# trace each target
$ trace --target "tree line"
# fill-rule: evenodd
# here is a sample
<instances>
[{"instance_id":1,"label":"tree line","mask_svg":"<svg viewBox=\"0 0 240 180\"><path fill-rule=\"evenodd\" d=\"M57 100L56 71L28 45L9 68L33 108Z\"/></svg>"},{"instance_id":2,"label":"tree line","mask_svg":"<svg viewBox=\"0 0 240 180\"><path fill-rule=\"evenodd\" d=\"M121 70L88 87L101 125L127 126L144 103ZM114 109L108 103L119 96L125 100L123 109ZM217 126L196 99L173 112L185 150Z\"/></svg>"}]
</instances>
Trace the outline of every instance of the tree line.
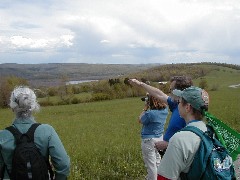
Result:
<instances>
[{"instance_id":1,"label":"tree line","mask_svg":"<svg viewBox=\"0 0 240 180\"><path fill-rule=\"evenodd\" d=\"M128 77L114 78L106 80L101 80L94 82L83 83L74 85L67 85L65 79L59 78L62 79L62 84L58 86L48 87L36 87L34 90L38 98L45 98L45 100L40 103L43 106L52 105L71 104L75 104L85 102L98 101L105 100L118 99L122 98L131 97L144 96L146 92L145 92L139 88L132 87L128 82L129 77L136 78L151 85L162 89L166 93L168 93L169 83L160 86L158 82L163 81L169 81L170 77L176 75L186 75L192 77L193 79L197 78L201 78L199 86L203 88L207 88L208 87L206 79L203 79L205 75L214 69L217 70L217 66L202 66L202 64L197 63L193 64L172 64L159 66L146 71L138 72L140 73L129 74ZM1 77L0 80L0 107L3 108L9 107L8 106L10 94L14 87L22 85L30 86L29 82L25 79L19 77L13 76L7 77ZM84 99L80 99L74 95L82 93L87 93L92 95L88 98ZM61 100L56 104L50 101L50 97L57 97ZM224 67L233 67L230 65L225 65ZM215 91L217 87L210 89ZM207 62L203 65L209 65ZM214 64L219 66L222 64ZM238 67L234 65L235 69Z\"/></svg>"}]
</instances>

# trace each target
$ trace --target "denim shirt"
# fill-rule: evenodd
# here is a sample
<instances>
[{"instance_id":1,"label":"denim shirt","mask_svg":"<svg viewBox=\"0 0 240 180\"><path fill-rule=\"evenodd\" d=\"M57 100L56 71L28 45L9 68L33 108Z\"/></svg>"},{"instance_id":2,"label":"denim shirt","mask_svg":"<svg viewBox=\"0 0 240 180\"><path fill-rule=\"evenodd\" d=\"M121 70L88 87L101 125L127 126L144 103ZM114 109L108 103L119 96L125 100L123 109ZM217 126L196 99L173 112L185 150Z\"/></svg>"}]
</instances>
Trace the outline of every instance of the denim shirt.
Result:
<instances>
[{"instance_id":1,"label":"denim shirt","mask_svg":"<svg viewBox=\"0 0 240 180\"><path fill-rule=\"evenodd\" d=\"M56 180L66 179L69 174L70 170L70 159L66 152L64 147L58 135L52 126L45 124L41 124L36 130L34 134L34 141L36 145L40 151L43 156L47 158L49 154L51 159L51 163L53 164L55 172ZM4 163L6 164L8 171L12 172L11 171L12 167L12 158L13 152L15 148L15 141L14 137L10 131L6 130L0 130L0 150L1 154L0 159L0 166L2 167ZM37 123L32 116L31 118L22 119L18 118L14 120L13 125L16 128L22 133L26 133L33 123ZM4 177L5 178L9 179L8 173L5 170Z\"/></svg>"},{"instance_id":2,"label":"denim shirt","mask_svg":"<svg viewBox=\"0 0 240 180\"><path fill-rule=\"evenodd\" d=\"M156 110L149 110L145 112L141 118L141 123L143 124L141 132L141 137L142 139L151 138L158 138L163 135L164 127L168 113L168 108L164 108L166 109Z\"/></svg>"}]
</instances>

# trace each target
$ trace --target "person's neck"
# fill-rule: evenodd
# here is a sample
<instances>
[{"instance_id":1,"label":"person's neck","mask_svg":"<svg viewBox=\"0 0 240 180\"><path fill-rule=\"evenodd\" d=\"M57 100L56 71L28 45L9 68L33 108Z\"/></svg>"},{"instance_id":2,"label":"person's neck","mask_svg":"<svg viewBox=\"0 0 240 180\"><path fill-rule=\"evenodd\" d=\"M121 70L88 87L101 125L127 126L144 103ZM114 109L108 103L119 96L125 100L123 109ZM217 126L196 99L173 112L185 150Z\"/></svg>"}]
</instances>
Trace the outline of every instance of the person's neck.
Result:
<instances>
[{"instance_id":1,"label":"person's neck","mask_svg":"<svg viewBox=\"0 0 240 180\"><path fill-rule=\"evenodd\" d=\"M188 115L188 116L184 118L184 119L187 125L190 121L195 120L195 117L191 115Z\"/></svg>"}]
</instances>

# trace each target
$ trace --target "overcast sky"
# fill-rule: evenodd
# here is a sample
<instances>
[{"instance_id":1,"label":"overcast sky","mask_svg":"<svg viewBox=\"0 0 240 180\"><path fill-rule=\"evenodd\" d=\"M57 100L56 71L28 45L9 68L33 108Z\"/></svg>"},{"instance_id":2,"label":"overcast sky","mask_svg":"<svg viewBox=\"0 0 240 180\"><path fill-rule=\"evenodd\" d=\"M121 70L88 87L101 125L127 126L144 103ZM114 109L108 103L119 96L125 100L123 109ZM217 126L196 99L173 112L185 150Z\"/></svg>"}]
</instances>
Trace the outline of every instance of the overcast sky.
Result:
<instances>
[{"instance_id":1,"label":"overcast sky","mask_svg":"<svg viewBox=\"0 0 240 180\"><path fill-rule=\"evenodd\" d=\"M0 7L0 63L18 63L22 64L29 63L33 64L44 63L90 63L123 64L158 63L218 62L232 64L240 64L240 0L1 0Z\"/></svg>"}]
</instances>

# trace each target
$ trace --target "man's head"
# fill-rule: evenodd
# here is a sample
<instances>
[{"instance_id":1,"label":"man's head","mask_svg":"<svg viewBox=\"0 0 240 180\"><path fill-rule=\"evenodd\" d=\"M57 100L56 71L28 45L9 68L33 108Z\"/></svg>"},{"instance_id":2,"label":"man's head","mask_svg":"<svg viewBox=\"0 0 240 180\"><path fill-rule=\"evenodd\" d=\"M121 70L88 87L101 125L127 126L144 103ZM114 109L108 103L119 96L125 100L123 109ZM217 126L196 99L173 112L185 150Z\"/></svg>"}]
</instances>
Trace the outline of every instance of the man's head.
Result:
<instances>
[{"instance_id":1,"label":"man's head","mask_svg":"<svg viewBox=\"0 0 240 180\"><path fill-rule=\"evenodd\" d=\"M192 86L183 90L183 91L175 89L172 93L176 96L180 97L181 98L192 106L193 108L202 113L204 109L206 111L208 110L209 100L209 96L207 92L203 89L202 89L198 87Z\"/></svg>"},{"instance_id":2,"label":"man's head","mask_svg":"<svg viewBox=\"0 0 240 180\"><path fill-rule=\"evenodd\" d=\"M172 78L171 76L170 83L171 83L170 86L170 92L172 92L172 90L176 89L180 90L184 90L184 89L189 87L193 85L192 79L190 77L186 76L173 76Z\"/></svg>"}]
</instances>

